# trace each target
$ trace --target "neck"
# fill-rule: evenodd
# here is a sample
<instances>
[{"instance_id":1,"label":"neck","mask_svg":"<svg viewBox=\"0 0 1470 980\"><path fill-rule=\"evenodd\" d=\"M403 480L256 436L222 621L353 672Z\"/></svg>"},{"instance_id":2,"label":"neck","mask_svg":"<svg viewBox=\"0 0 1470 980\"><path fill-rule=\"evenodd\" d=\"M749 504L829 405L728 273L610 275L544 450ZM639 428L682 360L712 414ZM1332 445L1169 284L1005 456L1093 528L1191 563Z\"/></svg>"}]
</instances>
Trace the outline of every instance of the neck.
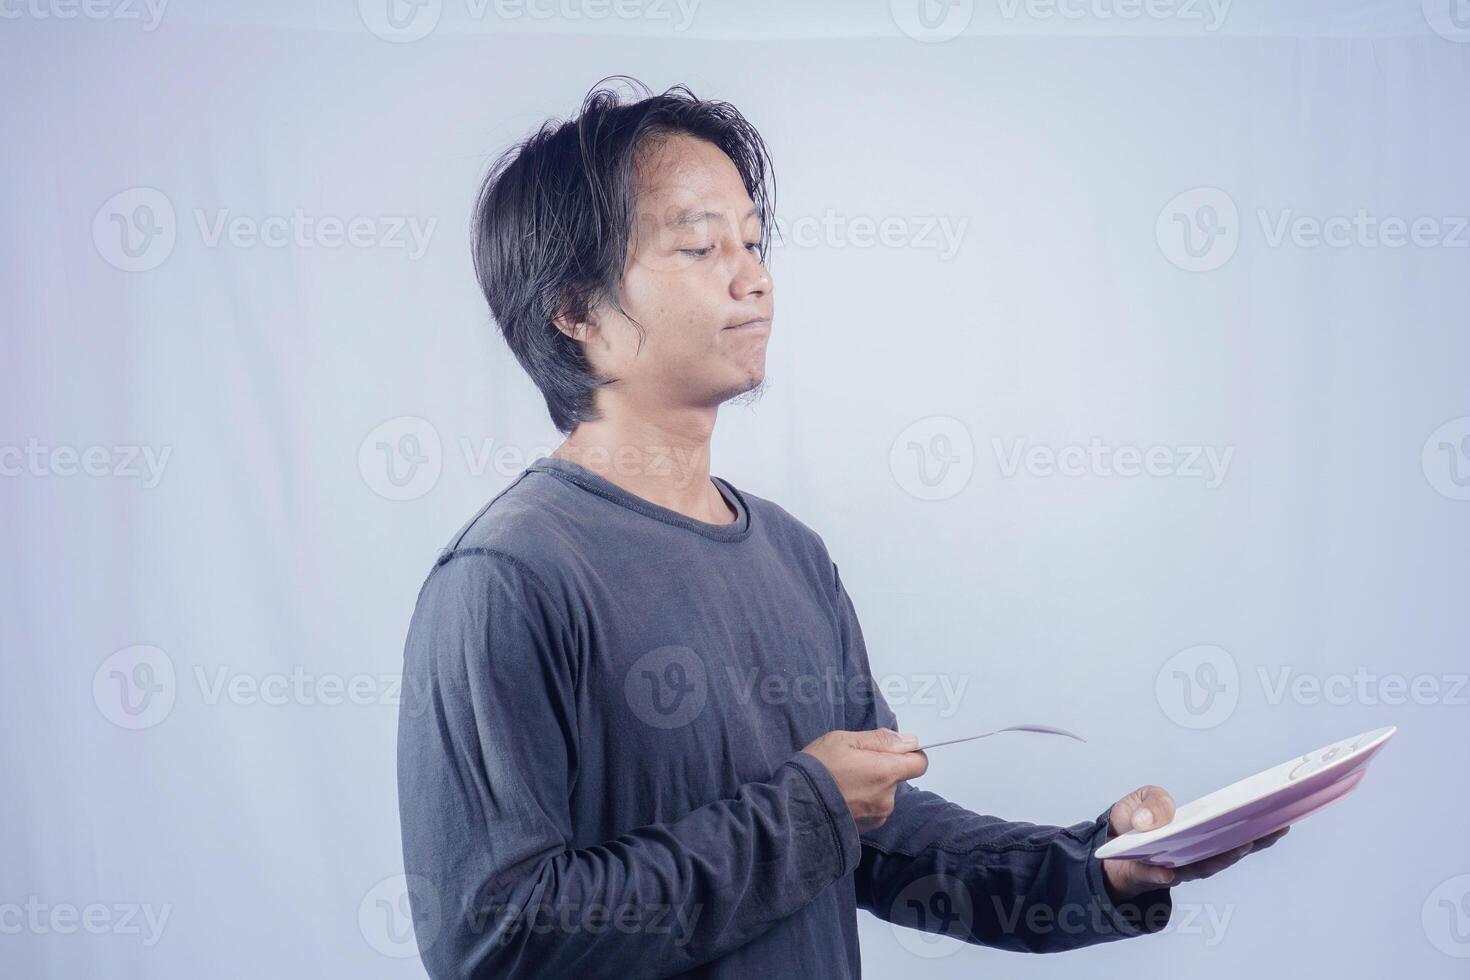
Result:
<instances>
[{"instance_id":1,"label":"neck","mask_svg":"<svg viewBox=\"0 0 1470 980\"><path fill-rule=\"evenodd\" d=\"M710 479L710 445L717 409L660 410L654 417L625 410L622 406L601 406L604 418L581 423L551 455L575 462L638 497L706 524L729 524L733 518L732 511Z\"/></svg>"}]
</instances>

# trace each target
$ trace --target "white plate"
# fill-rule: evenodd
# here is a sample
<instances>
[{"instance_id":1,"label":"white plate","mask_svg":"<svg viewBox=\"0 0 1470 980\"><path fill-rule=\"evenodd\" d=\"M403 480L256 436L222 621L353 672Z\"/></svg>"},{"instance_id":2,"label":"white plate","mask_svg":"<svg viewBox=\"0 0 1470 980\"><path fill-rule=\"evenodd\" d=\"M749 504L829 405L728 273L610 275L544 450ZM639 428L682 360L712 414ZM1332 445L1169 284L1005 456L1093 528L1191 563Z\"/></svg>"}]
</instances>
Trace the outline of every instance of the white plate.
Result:
<instances>
[{"instance_id":1,"label":"white plate","mask_svg":"<svg viewBox=\"0 0 1470 980\"><path fill-rule=\"evenodd\" d=\"M1096 852L1098 858L1132 859L1155 865L1178 867L1223 853L1294 823L1342 799L1356 788L1370 760L1396 731L1396 726L1387 726L1329 745L1237 782L1177 808L1172 822L1147 831L1128 831L1103 844Z\"/></svg>"}]
</instances>

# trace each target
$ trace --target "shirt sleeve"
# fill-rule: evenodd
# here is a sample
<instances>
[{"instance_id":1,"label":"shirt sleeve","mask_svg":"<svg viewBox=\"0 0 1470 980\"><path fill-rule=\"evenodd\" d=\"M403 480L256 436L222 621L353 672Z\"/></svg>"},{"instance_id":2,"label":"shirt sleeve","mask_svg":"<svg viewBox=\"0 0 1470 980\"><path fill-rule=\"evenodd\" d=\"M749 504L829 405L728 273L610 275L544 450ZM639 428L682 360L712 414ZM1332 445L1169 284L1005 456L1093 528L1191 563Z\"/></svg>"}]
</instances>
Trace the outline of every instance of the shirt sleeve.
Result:
<instances>
[{"instance_id":1,"label":"shirt sleeve","mask_svg":"<svg viewBox=\"0 0 1470 980\"><path fill-rule=\"evenodd\" d=\"M972 811L904 781L896 788L894 811L881 827L861 833L861 858L854 877L859 906L890 922L974 944L1021 952L1057 952L1160 931L1173 913L1169 888L1153 889L1126 903L1113 903L1095 850L1108 838L1108 810L1092 820L1064 827L1007 821ZM847 676L865 679L850 688L865 691L867 696L851 699L846 707L849 731L900 726L872 676L861 627L834 562L833 573Z\"/></svg>"},{"instance_id":2,"label":"shirt sleeve","mask_svg":"<svg viewBox=\"0 0 1470 980\"><path fill-rule=\"evenodd\" d=\"M574 637L537 576L509 556L475 549L443 556L421 589L406 641L397 764L404 865L420 955L431 977L644 977L683 972L747 943L855 868L861 851L856 831L836 782L815 757L799 751L766 781L743 784L732 798L709 802L671 821L642 826L592 846L575 847L569 804L578 755L575 685L579 672Z\"/></svg>"}]
</instances>

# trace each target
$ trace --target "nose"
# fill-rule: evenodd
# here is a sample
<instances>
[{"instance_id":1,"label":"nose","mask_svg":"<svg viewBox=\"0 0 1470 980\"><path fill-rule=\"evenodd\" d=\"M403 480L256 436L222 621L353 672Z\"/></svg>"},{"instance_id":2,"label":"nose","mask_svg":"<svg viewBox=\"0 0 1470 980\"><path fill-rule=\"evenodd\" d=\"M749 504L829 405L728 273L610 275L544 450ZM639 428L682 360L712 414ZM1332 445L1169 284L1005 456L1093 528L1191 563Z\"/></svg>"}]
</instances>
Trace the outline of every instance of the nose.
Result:
<instances>
[{"instance_id":1,"label":"nose","mask_svg":"<svg viewBox=\"0 0 1470 980\"><path fill-rule=\"evenodd\" d=\"M731 298L742 299L753 296L759 297L770 293L774 287L769 273L759 255L749 249L741 247L742 258L731 281Z\"/></svg>"}]
</instances>

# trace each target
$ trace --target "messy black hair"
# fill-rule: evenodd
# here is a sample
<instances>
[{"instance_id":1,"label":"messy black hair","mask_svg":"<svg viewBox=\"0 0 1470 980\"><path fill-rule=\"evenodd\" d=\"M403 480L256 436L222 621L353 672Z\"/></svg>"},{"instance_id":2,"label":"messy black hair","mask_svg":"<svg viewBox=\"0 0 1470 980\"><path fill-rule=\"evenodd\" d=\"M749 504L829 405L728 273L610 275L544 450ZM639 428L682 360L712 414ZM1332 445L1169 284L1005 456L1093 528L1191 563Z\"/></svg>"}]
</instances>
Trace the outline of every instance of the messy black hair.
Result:
<instances>
[{"instance_id":1,"label":"messy black hair","mask_svg":"<svg viewBox=\"0 0 1470 980\"><path fill-rule=\"evenodd\" d=\"M644 147L678 134L712 142L730 158L755 206L761 227L759 253L764 262L768 254L775 182L768 150L756 129L728 102L700 100L683 84L655 96L643 82L617 74L599 81L585 97L579 116L569 121L548 120L538 131L506 150L490 167L476 199L470 238L477 280L508 346L543 394L554 425L564 434L600 416L594 406L594 390L613 381L593 373L581 342L565 334L552 322L559 314L577 323L602 302L622 312L620 288L636 206L638 154ZM609 82L625 81L641 99L626 102Z\"/></svg>"}]
</instances>

